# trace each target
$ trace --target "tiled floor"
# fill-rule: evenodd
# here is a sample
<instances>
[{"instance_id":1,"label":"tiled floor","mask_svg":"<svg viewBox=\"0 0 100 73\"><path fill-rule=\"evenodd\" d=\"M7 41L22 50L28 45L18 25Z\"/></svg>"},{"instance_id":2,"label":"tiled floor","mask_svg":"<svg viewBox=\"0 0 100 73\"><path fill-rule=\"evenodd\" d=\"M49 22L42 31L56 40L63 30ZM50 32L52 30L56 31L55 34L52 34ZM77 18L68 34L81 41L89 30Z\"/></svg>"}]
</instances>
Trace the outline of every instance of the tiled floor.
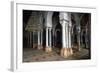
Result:
<instances>
[{"instance_id":1,"label":"tiled floor","mask_svg":"<svg viewBox=\"0 0 100 73\"><path fill-rule=\"evenodd\" d=\"M83 49L79 52L80 51L74 52L74 54L73 55L68 57L69 58L64 58L60 56L60 50L58 49L52 49L54 50L50 53L47 53L43 50L38 50L30 48L26 48L28 49L24 49L23 54L23 62L35 62L48 61L57 61L70 60L78 60L83 59L81 60L86 59L90 58L89 57L89 51L87 49Z\"/></svg>"}]
</instances>

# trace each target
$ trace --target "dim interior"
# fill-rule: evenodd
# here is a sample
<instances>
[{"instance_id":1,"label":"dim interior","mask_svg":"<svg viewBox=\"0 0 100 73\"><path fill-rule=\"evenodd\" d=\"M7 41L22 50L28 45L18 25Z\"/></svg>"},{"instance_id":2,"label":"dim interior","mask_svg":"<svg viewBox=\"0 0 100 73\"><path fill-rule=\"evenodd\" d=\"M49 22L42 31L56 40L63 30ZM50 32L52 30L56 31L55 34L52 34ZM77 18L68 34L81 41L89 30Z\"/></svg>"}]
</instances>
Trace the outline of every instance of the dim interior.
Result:
<instances>
[{"instance_id":1,"label":"dim interior","mask_svg":"<svg viewBox=\"0 0 100 73\"><path fill-rule=\"evenodd\" d=\"M65 12L47 11L43 11L27 10L23 10L23 62L33 62L50 61L55 61L72 60L82 60L91 59L91 25L91 13L83 13L69 12Z\"/></svg>"}]
</instances>

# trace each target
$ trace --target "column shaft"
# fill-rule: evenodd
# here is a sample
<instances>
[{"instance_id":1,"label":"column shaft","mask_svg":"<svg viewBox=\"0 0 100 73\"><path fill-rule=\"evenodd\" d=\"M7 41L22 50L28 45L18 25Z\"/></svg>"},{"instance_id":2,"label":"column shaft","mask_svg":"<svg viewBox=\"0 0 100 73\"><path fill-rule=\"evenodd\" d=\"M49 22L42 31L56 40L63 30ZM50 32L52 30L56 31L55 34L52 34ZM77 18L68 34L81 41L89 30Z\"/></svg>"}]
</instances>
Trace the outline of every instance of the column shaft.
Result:
<instances>
[{"instance_id":1,"label":"column shaft","mask_svg":"<svg viewBox=\"0 0 100 73\"><path fill-rule=\"evenodd\" d=\"M68 32L68 34L69 38L68 36L69 43L69 48L71 48L71 25L72 27L71 18L71 14L69 14L69 18L70 16L69 21Z\"/></svg>"},{"instance_id":2,"label":"column shaft","mask_svg":"<svg viewBox=\"0 0 100 73\"><path fill-rule=\"evenodd\" d=\"M38 49L40 49L40 31L38 31Z\"/></svg>"},{"instance_id":3,"label":"column shaft","mask_svg":"<svg viewBox=\"0 0 100 73\"><path fill-rule=\"evenodd\" d=\"M43 38L42 35L43 37L42 32L41 30L41 47L42 45L43 40L42 42Z\"/></svg>"},{"instance_id":4,"label":"column shaft","mask_svg":"<svg viewBox=\"0 0 100 73\"><path fill-rule=\"evenodd\" d=\"M30 48L32 47L31 44L32 46L31 35L31 31L30 34Z\"/></svg>"},{"instance_id":5,"label":"column shaft","mask_svg":"<svg viewBox=\"0 0 100 73\"><path fill-rule=\"evenodd\" d=\"M65 32L65 37L66 41L65 39L66 43L66 48L69 48L69 38L68 40L69 35L68 32L69 34L68 29L68 24L67 22L65 28L66 34Z\"/></svg>"},{"instance_id":6,"label":"column shaft","mask_svg":"<svg viewBox=\"0 0 100 73\"><path fill-rule=\"evenodd\" d=\"M65 31L65 21L63 21L62 28L62 48L66 48L66 42Z\"/></svg>"},{"instance_id":7,"label":"column shaft","mask_svg":"<svg viewBox=\"0 0 100 73\"><path fill-rule=\"evenodd\" d=\"M51 49L51 28L49 28L49 46Z\"/></svg>"},{"instance_id":8,"label":"column shaft","mask_svg":"<svg viewBox=\"0 0 100 73\"><path fill-rule=\"evenodd\" d=\"M48 28L46 28L46 47L48 47Z\"/></svg>"},{"instance_id":9,"label":"column shaft","mask_svg":"<svg viewBox=\"0 0 100 73\"><path fill-rule=\"evenodd\" d=\"M33 49L34 47L34 30L33 32Z\"/></svg>"},{"instance_id":10,"label":"column shaft","mask_svg":"<svg viewBox=\"0 0 100 73\"><path fill-rule=\"evenodd\" d=\"M33 44L34 42L34 31L33 33Z\"/></svg>"},{"instance_id":11,"label":"column shaft","mask_svg":"<svg viewBox=\"0 0 100 73\"><path fill-rule=\"evenodd\" d=\"M46 52L51 52L52 51L51 46L51 33L49 28L49 31L47 26L46 31L46 50L45 48ZM48 36L48 30L49 32L49 39ZM48 43L48 39L49 41L49 46Z\"/></svg>"}]
</instances>

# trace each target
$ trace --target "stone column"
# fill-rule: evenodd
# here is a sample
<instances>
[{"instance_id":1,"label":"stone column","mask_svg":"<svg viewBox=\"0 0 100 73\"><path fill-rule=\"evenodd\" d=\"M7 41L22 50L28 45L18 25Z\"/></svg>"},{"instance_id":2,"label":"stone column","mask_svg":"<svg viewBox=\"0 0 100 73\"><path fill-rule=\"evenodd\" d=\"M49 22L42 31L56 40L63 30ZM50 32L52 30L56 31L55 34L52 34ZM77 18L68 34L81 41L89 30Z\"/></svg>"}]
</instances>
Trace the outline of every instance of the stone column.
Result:
<instances>
[{"instance_id":1,"label":"stone column","mask_svg":"<svg viewBox=\"0 0 100 73\"><path fill-rule=\"evenodd\" d=\"M81 28L80 39L80 44L82 48L83 46L83 42L82 38L83 34L83 30Z\"/></svg>"},{"instance_id":2,"label":"stone column","mask_svg":"<svg viewBox=\"0 0 100 73\"><path fill-rule=\"evenodd\" d=\"M27 36L28 40L28 44L27 47L30 47L30 31Z\"/></svg>"},{"instance_id":3,"label":"stone column","mask_svg":"<svg viewBox=\"0 0 100 73\"><path fill-rule=\"evenodd\" d=\"M34 30L33 33L33 49L35 44L34 43Z\"/></svg>"},{"instance_id":4,"label":"stone column","mask_svg":"<svg viewBox=\"0 0 100 73\"><path fill-rule=\"evenodd\" d=\"M46 46L45 51L47 52L51 52L52 50L49 44L48 45L48 40L51 39L51 38L52 37L48 38L48 31L50 34L49 29L50 28L46 27Z\"/></svg>"},{"instance_id":5,"label":"stone column","mask_svg":"<svg viewBox=\"0 0 100 73\"><path fill-rule=\"evenodd\" d=\"M71 19L71 13L69 13L69 18L68 31L68 45L69 51L69 55L72 55L73 53L72 48L71 35L72 24Z\"/></svg>"},{"instance_id":6,"label":"stone column","mask_svg":"<svg viewBox=\"0 0 100 73\"><path fill-rule=\"evenodd\" d=\"M71 28L71 36L72 36L71 41L72 45L71 43L72 47L74 47L74 24Z\"/></svg>"},{"instance_id":7,"label":"stone column","mask_svg":"<svg viewBox=\"0 0 100 73\"><path fill-rule=\"evenodd\" d=\"M30 49L32 46L32 41L31 37L32 35L30 31Z\"/></svg>"},{"instance_id":8,"label":"stone column","mask_svg":"<svg viewBox=\"0 0 100 73\"><path fill-rule=\"evenodd\" d=\"M79 23L78 30L78 44L79 48L78 46L79 49L77 50L81 51L80 39L80 25Z\"/></svg>"},{"instance_id":9,"label":"stone column","mask_svg":"<svg viewBox=\"0 0 100 73\"><path fill-rule=\"evenodd\" d=\"M69 15L69 21L68 32L69 40L68 38L69 42L69 48L73 48L71 46L71 30L72 26L71 17L71 12Z\"/></svg>"},{"instance_id":10,"label":"stone column","mask_svg":"<svg viewBox=\"0 0 100 73\"><path fill-rule=\"evenodd\" d=\"M54 47L54 41L55 43L54 38L54 27L53 30L53 35L52 33L53 37L52 40L53 38L52 42L53 40L53 49Z\"/></svg>"},{"instance_id":11,"label":"stone column","mask_svg":"<svg viewBox=\"0 0 100 73\"><path fill-rule=\"evenodd\" d=\"M48 47L48 28L46 28L46 47Z\"/></svg>"},{"instance_id":12,"label":"stone column","mask_svg":"<svg viewBox=\"0 0 100 73\"><path fill-rule=\"evenodd\" d=\"M40 31L38 31L38 49L40 49Z\"/></svg>"},{"instance_id":13,"label":"stone column","mask_svg":"<svg viewBox=\"0 0 100 73\"><path fill-rule=\"evenodd\" d=\"M84 47L88 48L88 29L86 25L85 32L85 44L86 46ZM87 23L87 25L88 25L88 24Z\"/></svg>"},{"instance_id":14,"label":"stone column","mask_svg":"<svg viewBox=\"0 0 100 73\"><path fill-rule=\"evenodd\" d=\"M49 28L49 38L50 36L49 41L49 46L51 49L51 41L52 43L51 38L51 28Z\"/></svg>"},{"instance_id":15,"label":"stone column","mask_svg":"<svg viewBox=\"0 0 100 73\"><path fill-rule=\"evenodd\" d=\"M43 31L41 31L41 50L43 48L42 44L43 40L42 42L43 39L42 35L43 37Z\"/></svg>"},{"instance_id":16,"label":"stone column","mask_svg":"<svg viewBox=\"0 0 100 73\"><path fill-rule=\"evenodd\" d=\"M63 42L62 47L65 48L66 48L66 44L69 44L67 43L66 42L66 38L65 27L66 29L65 25L65 21L63 21L62 26L62 44Z\"/></svg>"},{"instance_id":17,"label":"stone column","mask_svg":"<svg viewBox=\"0 0 100 73\"><path fill-rule=\"evenodd\" d=\"M80 19L77 13L73 16L75 16L75 19L77 31L77 36L78 48L79 52L81 50L80 41L80 31L81 31L80 27L81 29L80 24Z\"/></svg>"},{"instance_id":18,"label":"stone column","mask_svg":"<svg viewBox=\"0 0 100 73\"><path fill-rule=\"evenodd\" d=\"M62 26L62 43L61 56L65 58L66 58L71 55L72 55L72 48L69 47L69 43L70 45L71 43L71 38L69 40L69 37L72 37L70 36L69 35L69 29L68 31L69 26L68 28L70 20L69 17L69 13L65 12L61 12L60 15L60 23ZM70 43L69 41L70 40Z\"/></svg>"},{"instance_id":19,"label":"stone column","mask_svg":"<svg viewBox=\"0 0 100 73\"><path fill-rule=\"evenodd\" d=\"M66 44L66 49L70 48L69 47L69 23L67 21L65 24L65 32Z\"/></svg>"}]
</instances>

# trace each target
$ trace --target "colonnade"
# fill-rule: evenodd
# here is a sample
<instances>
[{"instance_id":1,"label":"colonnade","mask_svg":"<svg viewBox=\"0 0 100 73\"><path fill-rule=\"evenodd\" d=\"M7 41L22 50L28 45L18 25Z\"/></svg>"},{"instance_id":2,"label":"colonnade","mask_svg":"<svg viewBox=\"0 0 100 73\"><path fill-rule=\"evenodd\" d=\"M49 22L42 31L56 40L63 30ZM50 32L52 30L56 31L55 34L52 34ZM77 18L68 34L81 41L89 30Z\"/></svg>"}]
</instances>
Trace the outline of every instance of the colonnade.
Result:
<instances>
[{"instance_id":1,"label":"colonnade","mask_svg":"<svg viewBox=\"0 0 100 73\"><path fill-rule=\"evenodd\" d=\"M59 15L59 20L61 21L59 21L62 27L62 45L61 52L61 56L65 58L73 54L73 51L71 45L71 14L66 12L60 12ZM51 32L52 28L52 25L51 27L47 25L46 26L45 30L46 28L46 42L45 51L47 52L51 52L52 50L52 30ZM43 31L38 31L38 49L44 48L42 47L43 41ZM53 19L49 20L51 21ZM51 22L49 22L51 23L53 22Z\"/></svg>"}]
</instances>

